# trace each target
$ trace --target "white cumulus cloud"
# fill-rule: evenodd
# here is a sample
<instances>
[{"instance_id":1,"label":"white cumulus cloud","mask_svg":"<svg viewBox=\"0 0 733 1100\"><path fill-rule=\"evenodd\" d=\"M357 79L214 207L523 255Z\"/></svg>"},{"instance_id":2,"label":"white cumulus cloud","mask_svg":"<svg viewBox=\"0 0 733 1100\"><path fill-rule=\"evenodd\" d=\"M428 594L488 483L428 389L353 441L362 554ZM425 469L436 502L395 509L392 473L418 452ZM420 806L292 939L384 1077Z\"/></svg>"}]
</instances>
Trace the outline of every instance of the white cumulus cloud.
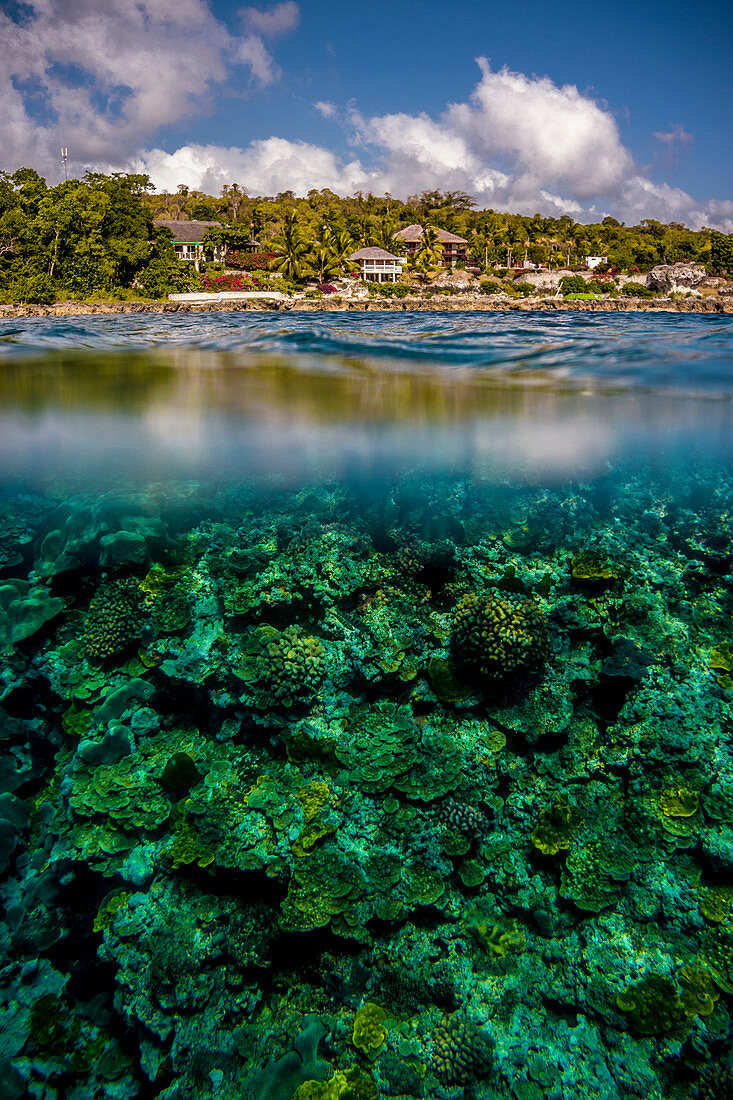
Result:
<instances>
[{"instance_id":1,"label":"white cumulus cloud","mask_svg":"<svg viewBox=\"0 0 733 1100\"><path fill-rule=\"evenodd\" d=\"M403 197L425 189L463 190L474 196L481 206L523 213L568 214L579 221L592 221L609 213L631 224L646 218L681 221L695 228L706 225L730 232L733 227L733 202L697 202L683 190L650 179L634 166L633 158L623 144L613 115L603 106L571 85L559 87L546 77L533 77L503 69L495 73L485 59L479 59L480 79L467 102L449 104L438 118L397 112L367 118L353 107L343 116L331 101L313 104L325 118L346 119L347 135L360 156L345 161L323 147L275 138L254 142L244 149L213 146L188 146L171 155L156 149L140 155L134 167L150 174L157 186L172 190L181 182L207 191L236 180L253 193L273 194L288 189L302 195L312 188L329 188L343 195L358 189ZM678 126L669 131L670 143L685 143L688 135Z\"/></svg>"},{"instance_id":2,"label":"white cumulus cloud","mask_svg":"<svg viewBox=\"0 0 733 1100\"><path fill-rule=\"evenodd\" d=\"M170 154L160 149L147 150L130 163L131 170L148 173L159 189L173 191L181 183L216 195L224 185L238 182L252 194L273 195L289 189L302 196L313 188L328 188L339 194L349 194L359 189L374 189L375 178L356 159L345 164L329 150L312 144L273 137L251 143L247 148L195 145L185 146Z\"/></svg>"},{"instance_id":3,"label":"white cumulus cloud","mask_svg":"<svg viewBox=\"0 0 733 1100\"><path fill-rule=\"evenodd\" d=\"M90 168L147 171L157 187L173 191L180 183L214 193L233 181L261 195L326 187L344 195L358 190L402 196L428 189L463 190L474 196L480 206L522 213L569 214L582 222L610 214L629 223L648 217L733 230L733 202L698 201L681 189L654 181L635 164L609 108L573 85L557 85L547 77L493 69L486 59L478 58L479 79L465 102L449 103L439 115L395 111L373 116L320 99L312 107L343 130L354 152L342 157L327 147L272 136L243 146L187 144L172 152L155 146L157 131L214 108L214 93L242 65L255 85L268 86L281 76L268 44L298 26L301 8L291 0L266 7L245 7L238 11L243 34L235 35L215 16L209 0L29 0L27 17L14 19L3 12L0 0L0 40L4 44L0 76L0 167L11 170L24 163L58 179L60 146L69 146L74 173ZM693 141L680 124L654 134L661 148L672 160Z\"/></svg>"},{"instance_id":4,"label":"white cumulus cloud","mask_svg":"<svg viewBox=\"0 0 733 1100\"><path fill-rule=\"evenodd\" d=\"M236 37L214 16L206 0L114 0L114 4L91 0L29 0L27 16L15 19L0 9L0 41L3 45L0 76L0 167L11 170L24 163L52 176L57 175L60 145L69 146L74 172L95 164L120 167L156 130L212 108L211 91L226 80L234 65L246 65L257 83L268 84L280 75L259 35L248 31ZM272 27L282 33L297 22L297 4L281 4L270 13Z\"/></svg>"},{"instance_id":5,"label":"white cumulus cloud","mask_svg":"<svg viewBox=\"0 0 733 1100\"><path fill-rule=\"evenodd\" d=\"M246 7L241 10L240 14L246 26L263 37L275 37L293 30L298 26L300 19L300 11L298 5L292 0L286 0L286 2L280 3L269 9L263 11L253 7Z\"/></svg>"}]
</instances>

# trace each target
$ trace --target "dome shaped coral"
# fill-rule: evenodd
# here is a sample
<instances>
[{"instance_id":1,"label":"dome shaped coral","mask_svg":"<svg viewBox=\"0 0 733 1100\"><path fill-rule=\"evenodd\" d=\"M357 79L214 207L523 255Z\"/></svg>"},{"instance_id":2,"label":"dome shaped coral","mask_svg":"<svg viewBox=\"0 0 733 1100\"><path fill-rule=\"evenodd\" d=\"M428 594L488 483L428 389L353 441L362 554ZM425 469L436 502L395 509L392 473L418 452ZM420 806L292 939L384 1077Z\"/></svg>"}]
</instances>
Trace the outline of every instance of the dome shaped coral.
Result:
<instances>
[{"instance_id":1,"label":"dome shaped coral","mask_svg":"<svg viewBox=\"0 0 733 1100\"><path fill-rule=\"evenodd\" d=\"M451 645L456 662L479 673L483 677L499 678L536 667L545 659L547 645L547 634L544 616L539 608L530 600L514 601L504 596L470 592L459 601L454 613Z\"/></svg>"},{"instance_id":2,"label":"dome shaped coral","mask_svg":"<svg viewBox=\"0 0 733 1100\"><path fill-rule=\"evenodd\" d=\"M99 663L125 650L139 640L143 622L141 611L138 585L134 578L103 583L91 601L83 625L84 647L89 660Z\"/></svg>"},{"instance_id":3,"label":"dome shaped coral","mask_svg":"<svg viewBox=\"0 0 733 1100\"><path fill-rule=\"evenodd\" d=\"M281 631L269 626L260 627L251 635L244 648L242 663L237 674L249 684L258 701L257 705L267 706L274 702L285 707L310 701L314 695L325 673L325 650L320 640L307 634L299 626L293 625Z\"/></svg>"}]
</instances>

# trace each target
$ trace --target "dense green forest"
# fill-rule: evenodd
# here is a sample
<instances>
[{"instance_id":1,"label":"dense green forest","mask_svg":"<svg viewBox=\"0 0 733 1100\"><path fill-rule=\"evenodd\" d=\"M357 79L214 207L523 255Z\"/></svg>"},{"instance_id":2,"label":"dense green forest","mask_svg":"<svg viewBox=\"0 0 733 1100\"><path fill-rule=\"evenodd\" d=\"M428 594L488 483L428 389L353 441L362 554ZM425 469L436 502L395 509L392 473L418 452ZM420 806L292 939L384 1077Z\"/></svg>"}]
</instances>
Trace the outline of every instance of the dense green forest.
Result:
<instances>
[{"instance_id":1,"label":"dense green forest","mask_svg":"<svg viewBox=\"0 0 733 1100\"><path fill-rule=\"evenodd\" d=\"M558 219L478 210L472 197L460 191L426 191L405 200L359 193L343 199L328 189L310 191L304 198L287 191L272 197L251 196L239 185L226 186L218 198L180 186L175 194L155 193L147 175L93 173L50 187L33 169L23 168L11 174L0 172L0 301L50 302L58 298L154 298L202 285L202 277L187 263L177 261L169 231L153 225L154 219L217 221L208 240L226 246L233 265L247 269L277 272L292 285L311 279L324 283L347 273L349 252L372 243L396 252L394 232L411 223L445 229L468 239L470 265L482 275L516 265L524 259L554 267L579 267L586 255L608 255L608 267L624 273L644 272L661 263L693 261L705 264L710 274L733 272L733 238L706 228L695 232L680 224L646 220L629 228L610 216L595 224L576 223L568 215ZM428 281L437 264L434 238L426 233L421 254L412 263L413 273Z\"/></svg>"}]
</instances>

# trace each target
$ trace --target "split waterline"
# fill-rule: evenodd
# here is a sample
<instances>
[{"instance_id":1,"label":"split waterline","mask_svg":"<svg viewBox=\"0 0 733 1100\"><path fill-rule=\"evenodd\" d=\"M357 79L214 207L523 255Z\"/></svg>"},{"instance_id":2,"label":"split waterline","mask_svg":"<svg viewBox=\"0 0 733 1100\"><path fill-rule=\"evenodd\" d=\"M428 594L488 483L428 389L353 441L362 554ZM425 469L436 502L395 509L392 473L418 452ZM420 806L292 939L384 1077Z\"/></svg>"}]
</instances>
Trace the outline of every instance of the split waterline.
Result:
<instances>
[{"instance_id":1,"label":"split waterline","mask_svg":"<svg viewBox=\"0 0 733 1100\"><path fill-rule=\"evenodd\" d=\"M336 1100L341 1096L431 1100L724 1095L733 1031L733 317L677 314L252 314L229 313L0 321L0 861L0 1076L6 1096Z\"/></svg>"}]
</instances>

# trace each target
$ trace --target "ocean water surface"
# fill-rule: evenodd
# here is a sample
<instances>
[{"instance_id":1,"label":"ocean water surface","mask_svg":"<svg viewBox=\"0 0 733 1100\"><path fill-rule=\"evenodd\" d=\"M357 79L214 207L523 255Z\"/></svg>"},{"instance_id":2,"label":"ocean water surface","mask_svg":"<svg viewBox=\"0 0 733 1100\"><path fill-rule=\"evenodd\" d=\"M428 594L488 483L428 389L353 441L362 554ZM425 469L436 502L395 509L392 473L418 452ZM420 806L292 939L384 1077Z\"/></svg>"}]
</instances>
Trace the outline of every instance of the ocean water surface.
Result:
<instances>
[{"instance_id":1,"label":"ocean water surface","mask_svg":"<svg viewBox=\"0 0 733 1100\"><path fill-rule=\"evenodd\" d=\"M0 321L0 1100L199 1100L527 1100L724 1098L733 1094L733 321L728 315L393 313L297 315L229 313Z\"/></svg>"}]
</instances>

